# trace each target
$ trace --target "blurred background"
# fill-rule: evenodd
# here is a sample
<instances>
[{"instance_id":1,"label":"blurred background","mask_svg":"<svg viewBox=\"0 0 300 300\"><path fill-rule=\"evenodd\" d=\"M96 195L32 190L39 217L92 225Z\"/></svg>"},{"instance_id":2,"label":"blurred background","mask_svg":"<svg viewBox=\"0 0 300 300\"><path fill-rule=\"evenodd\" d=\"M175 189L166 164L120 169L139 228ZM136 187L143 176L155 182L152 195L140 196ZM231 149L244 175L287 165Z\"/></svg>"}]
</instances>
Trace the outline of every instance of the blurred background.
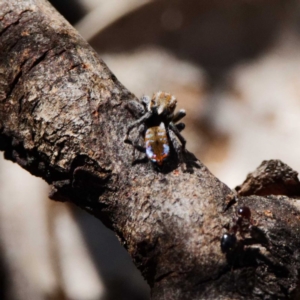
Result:
<instances>
[{"instance_id":1,"label":"blurred background","mask_svg":"<svg viewBox=\"0 0 300 300\"><path fill-rule=\"evenodd\" d=\"M300 161L298 157L298 133L300 129L300 46L300 0L139 0L51 0L53 4L94 48L121 82L138 97L161 90L174 94L178 100L178 108L186 108L186 128L183 133L187 140L187 148L192 152L222 181L232 188L239 184L265 159L281 159L296 171L300 171ZM0 299L22 299L127 300L149 300L149 288L114 235L102 225L100 221L86 213L64 203L57 203L47 199L48 187L39 179L33 178L18 166L0 159ZM19 186L12 186L17 181Z\"/></svg>"}]
</instances>

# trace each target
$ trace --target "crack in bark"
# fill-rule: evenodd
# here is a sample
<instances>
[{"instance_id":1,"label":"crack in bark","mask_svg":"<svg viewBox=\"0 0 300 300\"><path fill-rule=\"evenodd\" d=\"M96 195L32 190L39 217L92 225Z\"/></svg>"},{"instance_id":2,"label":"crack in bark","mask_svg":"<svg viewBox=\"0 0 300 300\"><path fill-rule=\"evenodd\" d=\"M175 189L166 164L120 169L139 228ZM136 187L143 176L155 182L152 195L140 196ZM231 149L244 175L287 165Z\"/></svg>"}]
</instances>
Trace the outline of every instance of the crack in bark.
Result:
<instances>
[{"instance_id":1,"label":"crack in bark","mask_svg":"<svg viewBox=\"0 0 300 300\"><path fill-rule=\"evenodd\" d=\"M40 55L40 57L39 57L35 60L33 62L29 68L30 69L26 70L26 73L28 73L39 64L44 61L44 60L46 57L46 55L54 48L51 48L47 50Z\"/></svg>"},{"instance_id":2,"label":"crack in bark","mask_svg":"<svg viewBox=\"0 0 300 300\"><path fill-rule=\"evenodd\" d=\"M19 99L18 101L19 105L18 113L19 115L22 111L23 101L25 96L23 94Z\"/></svg>"},{"instance_id":3,"label":"crack in bark","mask_svg":"<svg viewBox=\"0 0 300 300\"><path fill-rule=\"evenodd\" d=\"M25 64L29 61L29 59L25 59L20 65L19 70L16 75L15 75L13 80L9 85L9 89L7 93L5 98L6 100L10 98L18 84L19 80L21 77L23 73L23 68Z\"/></svg>"},{"instance_id":4,"label":"crack in bark","mask_svg":"<svg viewBox=\"0 0 300 300\"><path fill-rule=\"evenodd\" d=\"M11 82L9 90L6 94L6 100L10 98L14 91L22 74L22 67L20 67L20 69L14 77L13 81Z\"/></svg>"},{"instance_id":5,"label":"crack in bark","mask_svg":"<svg viewBox=\"0 0 300 300\"><path fill-rule=\"evenodd\" d=\"M0 38L13 26L14 26L18 25L23 17L23 14L27 12L31 12L32 11L28 9L26 10L25 10L19 14L19 18L15 21L9 24L7 25L9 26L4 27L4 28L0 33ZM4 15L6 15L12 12L13 11L9 11L9 12ZM3 18L2 19L3 21Z\"/></svg>"},{"instance_id":6,"label":"crack in bark","mask_svg":"<svg viewBox=\"0 0 300 300\"><path fill-rule=\"evenodd\" d=\"M0 17L0 21L2 21L6 16L7 15L13 12L14 11L11 10L7 11L4 15Z\"/></svg>"},{"instance_id":7,"label":"crack in bark","mask_svg":"<svg viewBox=\"0 0 300 300\"><path fill-rule=\"evenodd\" d=\"M158 283L164 279L172 274L177 273L174 271L170 271L166 273L159 276L155 279L155 282Z\"/></svg>"},{"instance_id":8,"label":"crack in bark","mask_svg":"<svg viewBox=\"0 0 300 300\"><path fill-rule=\"evenodd\" d=\"M76 68L78 68L78 67L83 65L83 63L78 63L80 64L76 64L70 67L69 70L70 71Z\"/></svg>"},{"instance_id":9,"label":"crack in bark","mask_svg":"<svg viewBox=\"0 0 300 300\"><path fill-rule=\"evenodd\" d=\"M35 109L36 109L40 102L39 100L36 100L30 111L30 112L32 115Z\"/></svg>"}]
</instances>

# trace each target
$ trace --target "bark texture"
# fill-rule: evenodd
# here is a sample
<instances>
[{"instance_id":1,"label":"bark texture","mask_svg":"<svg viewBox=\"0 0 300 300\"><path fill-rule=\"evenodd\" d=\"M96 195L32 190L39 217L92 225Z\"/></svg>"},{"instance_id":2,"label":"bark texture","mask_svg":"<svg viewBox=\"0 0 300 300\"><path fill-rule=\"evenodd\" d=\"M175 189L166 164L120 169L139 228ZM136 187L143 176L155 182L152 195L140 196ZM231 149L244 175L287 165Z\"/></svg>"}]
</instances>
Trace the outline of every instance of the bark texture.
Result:
<instances>
[{"instance_id":1,"label":"bark texture","mask_svg":"<svg viewBox=\"0 0 300 300\"><path fill-rule=\"evenodd\" d=\"M116 78L91 48L61 16L45 0L0 1L0 149L4 151L6 158L16 162L34 175L44 178L52 187L51 198L62 201L70 201L94 215L115 231L152 288L152 299L275 299L297 297L300 265L300 214L293 204L293 200L283 195L262 197L258 196L236 197L232 191L209 172L207 168L190 153L186 154L184 166L179 163L174 150L168 163L161 169L157 169L148 161L141 159L132 164L132 147L123 143L127 125L138 117L138 112L130 110L129 100L137 100ZM250 206L255 224L244 237L238 236L238 245L233 251L223 254L220 248L220 238L234 217L237 204ZM138 133L133 131L132 136Z\"/></svg>"}]
</instances>

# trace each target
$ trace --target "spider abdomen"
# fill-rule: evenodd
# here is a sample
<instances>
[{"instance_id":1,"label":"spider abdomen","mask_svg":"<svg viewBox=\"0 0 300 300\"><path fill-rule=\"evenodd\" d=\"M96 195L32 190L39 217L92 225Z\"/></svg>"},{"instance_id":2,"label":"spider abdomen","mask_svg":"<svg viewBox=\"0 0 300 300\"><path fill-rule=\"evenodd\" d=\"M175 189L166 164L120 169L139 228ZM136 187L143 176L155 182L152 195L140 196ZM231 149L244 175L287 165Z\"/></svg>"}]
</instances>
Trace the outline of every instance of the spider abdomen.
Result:
<instances>
[{"instance_id":1,"label":"spider abdomen","mask_svg":"<svg viewBox=\"0 0 300 300\"><path fill-rule=\"evenodd\" d=\"M159 126L156 126L148 128L145 134L145 139L146 153L149 159L154 162L160 165L162 164L164 159L169 155L170 149L169 145L168 138L165 126L163 122L161 122Z\"/></svg>"}]
</instances>

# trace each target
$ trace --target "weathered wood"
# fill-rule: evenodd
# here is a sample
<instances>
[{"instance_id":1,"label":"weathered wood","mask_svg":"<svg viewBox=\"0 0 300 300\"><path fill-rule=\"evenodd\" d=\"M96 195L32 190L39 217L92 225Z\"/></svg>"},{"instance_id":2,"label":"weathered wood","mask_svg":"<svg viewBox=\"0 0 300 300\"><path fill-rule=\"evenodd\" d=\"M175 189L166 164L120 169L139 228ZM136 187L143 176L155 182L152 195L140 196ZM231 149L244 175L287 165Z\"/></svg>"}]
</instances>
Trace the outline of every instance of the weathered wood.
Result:
<instances>
[{"instance_id":1,"label":"weathered wood","mask_svg":"<svg viewBox=\"0 0 300 300\"><path fill-rule=\"evenodd\" d=\"M191 154L186 155L186 165L179 165L175 152L162 170L156 169L151 163L141 160L132 165L132 147L123 143L127 125L137 117L127 108L128 101L136 98L116 78L91 48L61 16L45 0L1 1L0 14L0 149L4 151L6 158L16 162L33 174L44 178L52 187L51 198L58 200L72 202L99 218L116 233L151 286L153 299L233 299L285 298L297 293L300 242L299 229L300 214L283 196L261 197L254 196L235 199L230 189L211 174L207 168ZM239 247L226 255L220 251L220 237L226 231L225 227L235 215L235 202L249 206L258 225L250 231L245 240L238 235Z\"/></svg>"},{"instance_id":2,"label":"weathered wood","mask_svg":"<svg viewBox=\"0 0 300 300\"><path fill-rule=\"evenodd\" d=\"M298 173L285 164L278 160L270 160L268 161L263 161L259 167L253 172L249 174L246 179L241 186L236 187L236 190L239 196L256 195L264 196L267 195L277 195L296 196L300 196L300 183L298 177Z\"/></svg>"}]
</instances>

